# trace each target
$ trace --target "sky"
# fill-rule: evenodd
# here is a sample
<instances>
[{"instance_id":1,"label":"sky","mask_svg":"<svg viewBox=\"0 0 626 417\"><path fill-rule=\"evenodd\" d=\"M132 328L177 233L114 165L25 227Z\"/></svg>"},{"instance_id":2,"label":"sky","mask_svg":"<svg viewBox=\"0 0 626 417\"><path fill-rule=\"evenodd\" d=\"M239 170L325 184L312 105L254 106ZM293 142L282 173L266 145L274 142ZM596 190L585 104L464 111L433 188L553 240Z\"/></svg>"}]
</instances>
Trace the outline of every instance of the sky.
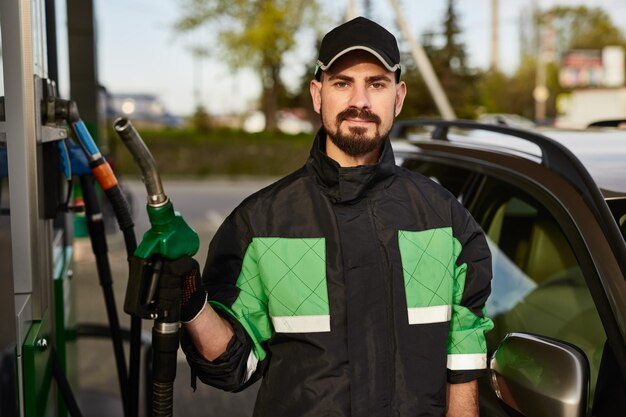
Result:
<instances>
[{"instance_id":1,"label":"sky","mask_svg":"<svg viewBox=\"0 0 626 417\"><path fill-rule=\"evenodd\" d=\"M98 67L100 83L113 93L155 93L172 113L184 116L192 113L198 103L204 105L211 114L231 114L254 108L260 93L260 83L249 70L233 71L215 57L193 60L188 45L211 45L215 36L209 29L192 37L177 35L172 26L180 14L180 2L176 0L93 0L96 8L98 55ZM489 66L490 46L491 0L457 0L456 5L463 34L461 39L466 45L471 66L484 69ZM533 4L533 0L500 0L500 56L502 70L512 72L518 64L519 46L519 12ZM400 0L406 18L410 23L415 38L419 39L422 33L441 26L447 1L441 0ZM286 57L283 78L288 86L295 86L304 74L304 64L314 61L317 53L314 38L311 33L300 35L298 47ZM615 24L626 34L626 0L535 0L541 9L556 5L580 5L603 7L611 16ZM319 0L328 18L320 25L328 31L341 22L348 0ZM400 39L388 0L372 0L375 20L387 27Z\"/></svg>"}]
</instances>

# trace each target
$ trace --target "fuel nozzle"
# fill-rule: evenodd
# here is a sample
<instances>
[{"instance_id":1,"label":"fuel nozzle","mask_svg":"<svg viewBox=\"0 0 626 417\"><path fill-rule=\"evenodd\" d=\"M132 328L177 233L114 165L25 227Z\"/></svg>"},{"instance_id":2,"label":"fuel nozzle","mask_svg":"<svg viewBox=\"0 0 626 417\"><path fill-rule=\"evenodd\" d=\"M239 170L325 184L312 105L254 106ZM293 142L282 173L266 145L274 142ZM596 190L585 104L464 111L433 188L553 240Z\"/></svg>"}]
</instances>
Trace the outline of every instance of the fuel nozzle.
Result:
<instances>
[{"instance_id":1,"label":"fuel nozzle","mask_svg":"<svg viewBox=\"0 0 626 417\"><path fill-rule=\"evenodd\" d=\"M124 118L117 118L114 123L114 128L126 146L141 170L143 179L148 195L148 205L152 207L160 207L168 203L169 199L164 192L160 176L157 170L154 159L136 130L129 120Z\"/></svg>"},{"instance_id":2,"label":"fuel nozzle","mask_svg":"<svg viewBox=\"0 0 626 417\"><path fill-rule=\"evenodd\" d=\"M142 240L131 258L131 272L128 284L124 308L127 313L143 318L162 319L169 313L159 310L158 297L159 273L155 273L159 268L155 268L159 259L175 260L185 256L193 256L199 248L199 239L196 233L175 210L171 200L165 195L160 177L153 157L146 145L130 121L124 118L117 118L114 123L114 128L140 169L147 192L147 213L151 226L149 230L144 233Z\"/></svg>"}]
</instances>

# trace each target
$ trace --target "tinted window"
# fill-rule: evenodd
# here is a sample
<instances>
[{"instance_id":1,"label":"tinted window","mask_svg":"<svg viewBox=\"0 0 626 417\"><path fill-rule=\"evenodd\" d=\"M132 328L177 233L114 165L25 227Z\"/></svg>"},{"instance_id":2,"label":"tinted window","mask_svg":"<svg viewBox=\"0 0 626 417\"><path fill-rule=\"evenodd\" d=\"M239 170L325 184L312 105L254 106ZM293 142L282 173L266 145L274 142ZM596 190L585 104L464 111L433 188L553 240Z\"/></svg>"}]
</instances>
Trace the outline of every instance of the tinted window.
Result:
<instances>
[{"instance_id":1,"label":"tinted window","mask_svg":"<svg viewBox=\"0 0 626 417\"><path fill-rule=\"evenodd\" d=\"M473 176L471 171L456 167L436 163L413 160L407 160L403 166L414 171L417 171L441 185L447 189L461 201L463 200L463 194L466 190L468 184Z\"/></svg>"},{"instance_id":2,"label":"tinted window","mask_svg":"<svg viewBox=\"0 0 626 417\"><path fill-rule=\"evenodd\" d=\"M489 238L493 259L493 270L492 293L487 304L487 313L494 320L495 328L488 335L489 350L494 350L500 340L509 332L520 331L548 336L575 344L585 352L591 365L592 381L592 392L596 380L606 335L586 283L578 261L564 232L552 214L535 199L523 191L495 179L488 179L479 198L471 211Z\"/></svg>"}]
</instances>

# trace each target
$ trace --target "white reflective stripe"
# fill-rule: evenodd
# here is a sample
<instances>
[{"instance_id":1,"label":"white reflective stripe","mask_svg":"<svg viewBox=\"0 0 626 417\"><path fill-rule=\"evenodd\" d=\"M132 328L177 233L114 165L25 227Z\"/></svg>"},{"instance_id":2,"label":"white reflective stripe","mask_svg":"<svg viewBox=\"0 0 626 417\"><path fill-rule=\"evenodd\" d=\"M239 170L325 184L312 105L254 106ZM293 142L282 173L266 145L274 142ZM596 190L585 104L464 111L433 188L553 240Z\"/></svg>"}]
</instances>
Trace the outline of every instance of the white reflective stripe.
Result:
<instances>
[{"instance_id":1,"label":"white reflective stripe","mask_svg":"<svg viewBox=\"0 0 626 417\"><path fill-rule=\"evenodd\" d=\"M251 377L257 368L258 360L256 356L253 351L254 350L251 350L247 361L246 373L242 382L243 383L247 382Z\"/></svg>"},{"instance_id":2,"label":"white reflective stripe","mask_svg":"<svg viewBox=\"0 0 626 417\"><path fill-rule=\"evenodd\" d=\"M451 305L440 305L438 306L422 307L408 308L408 316L409 324L419 324L436 323L450 321L451 317Z\"/></svg>"},{"instance_id":3,"label":"white reflective stripe","mask_svg":"<svg viewBox=\"0 0 626 417\"><path fill-rule=\"evenodd\" d=\"M279 333L302 333L325 332L330 332L330 315L312 315L310 316L285 316L271 317L274 328L275 331Z\"/></svg>"},{"instance_id":4,"label":"white reflective stripe","mask_svg":"<svg viewBox=\"0 0 626 417\"><path fill-rule=\"evenodd\" d=\"M486 353L480 353L478 354L449 354L447 357L447 368L451 370L464 370L481 369L485 369L487 365L486 357Z\"/></svg>"}]
</instances>

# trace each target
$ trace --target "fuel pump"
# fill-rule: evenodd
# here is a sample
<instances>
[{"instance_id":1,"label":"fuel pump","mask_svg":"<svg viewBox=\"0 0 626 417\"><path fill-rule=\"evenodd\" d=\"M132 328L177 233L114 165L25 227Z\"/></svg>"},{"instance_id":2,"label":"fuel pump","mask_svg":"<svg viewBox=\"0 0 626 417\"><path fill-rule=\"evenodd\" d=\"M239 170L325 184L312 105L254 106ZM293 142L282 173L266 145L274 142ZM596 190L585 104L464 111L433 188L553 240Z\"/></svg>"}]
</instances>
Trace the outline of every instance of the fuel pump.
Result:
<instances>
[{"instance_id":1,"label":"fuel pump","mask_svg":"<svg viewBox=\"0 0 626 417\"><path fill-rule=\"evenodd\" d=\"M100 152L80 117L76 103L72 101L50 96L46 100L42 113L49 123L63 122L70 126L79 145L64 141L61 154L61 165L67 177L74 175L80 178L88 231L96 261L97 270L104 297L117 370L118 380L124 411L127 417L138 414L133 412L137 402L136 398L131 397L132 391L128 389L129 380L124 353L120 325L112 285L112 279L102 213L95 185L96 181L112 203L120 229L123 232L128 253L132 253L136 247L136 240L134 234L134 226L129 206L120 188L112 169Z\"/></svg>"},{"instance_id":2,"label":"fuel pump","mask_svg":"<svg viewBox=\"0 0 626 417\"><path fill-rule=\"evenodd\" d=\"M80 415L72 390L77 387L73 372L77 330L73 315L72 291L73 281L73 251L72 208L69 204L72 178L80 177L85 189L93 189L93 177L113 204L129 253L134 253L136 245L131 217L116 180L79 116L75 103L57 98L55 82L57 78L55 49L49 41L55 39L53 1L43 0L21 1L0 1L0 73L4 82L0 82L0 314L3 324L0 341L0 416L18 416L23 417ZM139 385L139 360L131 361L130 377L126 377L123 354L119 356L120 387L127 416L137 416L138 393L134 395L129 386ZM97 262L100 273L106 270L106 245L102 239L92 240L93 248L98 247ZM92 193L86 198L86 210L93 221L92 225L98 228L99 209ZM78 48L72 48L79 58L72 60L89 64L91 59ZM78 148L71 147L66 122L80 144ZM141 346L140 319L133 319L137 330L137 350ZM93 90L82 87L72 89L75 96ZM111 283L105 271L100 277L104 288ZM80 43L84 43L84 31L81 25ZM111 334L118 325L111 324ZM86 82L95 87L97 83Z\"/></svg>"},{"instance_id":3,"label":"fuel pump","mask_svg":"<svg viewBox=\"0 0 626 417\"><path fill-rule=\"evenodd\" d=\"M172 202L165 194L154 160L138 133L127 119L121 118L115 121L114 127L140 168L147 192L147 210L151 228L145 234L130 261L130 268L128 284L124 306L125 311L135 317L155 320L152 330L153 368L152 411L154 417L171 416L173 411L173 384L176 374L176 354L179 346L180 310L180 285L179 278L160 274L164 260L175 260L185 256L194 256L199 249L199 239L196 233L174 209Z\"/></svg>"}]
</instances>

